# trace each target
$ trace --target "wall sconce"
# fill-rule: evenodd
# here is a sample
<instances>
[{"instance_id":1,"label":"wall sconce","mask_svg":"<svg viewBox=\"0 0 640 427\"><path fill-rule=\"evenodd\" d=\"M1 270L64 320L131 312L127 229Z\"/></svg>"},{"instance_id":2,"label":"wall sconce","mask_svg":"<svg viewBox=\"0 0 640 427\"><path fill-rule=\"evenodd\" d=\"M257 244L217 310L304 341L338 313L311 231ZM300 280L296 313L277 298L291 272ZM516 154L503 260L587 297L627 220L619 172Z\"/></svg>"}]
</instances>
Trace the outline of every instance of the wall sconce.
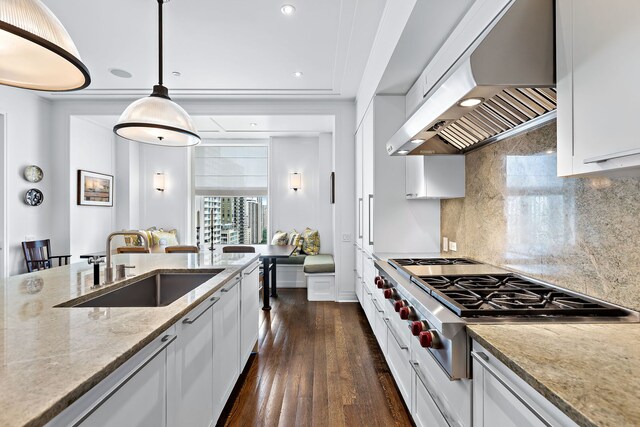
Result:
<instances>
[{"instance_id":1,"label":"wall sconce","mask_svg":"<svg viewBox=\"0 0 640 427\"><path fill-rule=\"evenodd\" d=\"M154 188L158 191L164 192L165 190L165 177L164 173L156 173L154 176Z\"/></svg>"},{"instance_id":2,"label":"wall sconce","mask_svg":"<svg viewBox=\"0 0 640 427\"><path fill-rule=\"evenodd\" d=\"M291 190L297 191L297 190L302 188L302 177L301 173L290 173L289 178L289 186Z\"/></svg>"}]
</instances>

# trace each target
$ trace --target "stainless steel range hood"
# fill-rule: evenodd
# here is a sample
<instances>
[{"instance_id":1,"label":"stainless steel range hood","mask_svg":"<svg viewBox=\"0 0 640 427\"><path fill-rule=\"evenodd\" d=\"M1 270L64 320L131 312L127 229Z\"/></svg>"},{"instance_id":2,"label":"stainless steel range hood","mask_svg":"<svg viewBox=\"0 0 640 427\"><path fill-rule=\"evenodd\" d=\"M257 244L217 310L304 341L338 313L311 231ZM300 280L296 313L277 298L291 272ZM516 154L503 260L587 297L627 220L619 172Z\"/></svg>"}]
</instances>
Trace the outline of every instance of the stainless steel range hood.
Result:
<instances>
[{"instance_id":1,"label":"stainless steel range hood","mask_svg":"<svg viewBox=\"0 0 640 427\"><path fill-rule=\"evenodd\" d=\"M426 100L386 144L389 155L403 155L462 154L489 143L541 125L555 118L556 106L555 73L554 0L513 0L440 80L425 96ZM478 100L480 104L466 107L461 105L466 100ZM424 143L412 142L423 139Z\"/></svg>"}]
</instances>

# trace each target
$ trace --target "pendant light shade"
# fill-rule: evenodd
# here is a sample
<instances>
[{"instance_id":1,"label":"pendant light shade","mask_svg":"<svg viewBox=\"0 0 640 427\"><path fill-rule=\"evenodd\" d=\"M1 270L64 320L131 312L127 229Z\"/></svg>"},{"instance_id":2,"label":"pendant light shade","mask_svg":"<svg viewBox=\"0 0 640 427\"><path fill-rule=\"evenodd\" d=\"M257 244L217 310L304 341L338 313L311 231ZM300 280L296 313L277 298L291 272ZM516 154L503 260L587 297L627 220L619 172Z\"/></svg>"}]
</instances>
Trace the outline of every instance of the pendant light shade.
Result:
<instances>
[{"instance_id":1,"label":"pendant light shade","mask_svg":"<svg viewBox=\"0 0 640 427\"><path fill-rule=\"evenodd\" d=\"M128 106L122 114L114 128L115 133L123 138L133 141L170 147L185 147L198 145L201 141L194 124L186 111L180 106L171 100L168 94L168 89L162 84L163 60L163 29L162 6L167 0L157 0L159 7L158 11L159 25L159 83L153 87L153 91L150 96L135 101Z\"/></svg>"},{"instance_id":2,"label":"pendant light shade","mask_svg":"<svg viewBox=\"0 0 640 427\"><path fill-rule=\"evenodd\" d=\"M155 86L153 95L135 101L125 109L114 129L116 134L126 139L134 141L157 145L178 147L183 146L192 146L200 143L200 138L190 117L184 109L169 98L161 94L167 92L166 88Z\"/></svg>"},{"instance_id":3,"label":"pendant light shade","mask_svg":"<svg viewBox=\"0 0 640 427\"><path fill-rule=\"evenodd\" d=\"M78 50L64 27L52 12L39 0L0 0L0 84L29 89L45 91L69 91L82 89L88 86L91 80L87 67L82 63Z\"/></svg>"}]
</instances>

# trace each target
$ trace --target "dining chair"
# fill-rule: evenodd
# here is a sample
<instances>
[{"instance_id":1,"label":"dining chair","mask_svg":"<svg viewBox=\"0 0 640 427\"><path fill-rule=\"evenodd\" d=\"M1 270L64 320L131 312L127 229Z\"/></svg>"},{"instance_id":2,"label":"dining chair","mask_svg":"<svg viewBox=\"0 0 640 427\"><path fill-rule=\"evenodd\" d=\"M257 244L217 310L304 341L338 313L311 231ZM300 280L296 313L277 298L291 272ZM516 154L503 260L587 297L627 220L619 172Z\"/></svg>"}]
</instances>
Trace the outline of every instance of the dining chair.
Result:
<instances>
[{"instance_id":1,"label":"dining chair","mask_svg":"<svg viewBox=\"0 0 640 427\"><path fill-rule=\"evenodd\" d=\"M50 239L46 239L44 240L26 241L22 242L22 246L27 269L28 272L30 272L47 269L55 267L53 260L57 259L57 266L68 265L71 255L51 255L51 248Z\"/></svg>"},{"instance_id":2,"label":"dining chair","mask_svg":"<svg viewBox=\"0 0 640 427\"><path fill-rule=\"evenodd\" d=\"M149 249L142 247L137 247L134 246L130 247L120 247L116 248L116 250L117 254L138 253L150 253Z\"/></svg>"},{"instance_id":3,"label":"dining chair","mask_svg":"<svg viewBox=\"0 0 640 427\"><path fill-rule=\"evenodd\" d=\"M199 250L197 246L185 245L177 245L173 246L167 246L165 249L165 253L199 253Z\"/></svg>"},{"instance_id":4,"label":"dining chair","mask_svg":"<svg viewBox=\"0 0 640 427\"><path fill-rule=\"evenodd\" d=\"M251 246L235 245L228 245L230 246L226 246L222 247L223 253L254 253L256 252L255 248Z\"/></svg>"}]
</instances>

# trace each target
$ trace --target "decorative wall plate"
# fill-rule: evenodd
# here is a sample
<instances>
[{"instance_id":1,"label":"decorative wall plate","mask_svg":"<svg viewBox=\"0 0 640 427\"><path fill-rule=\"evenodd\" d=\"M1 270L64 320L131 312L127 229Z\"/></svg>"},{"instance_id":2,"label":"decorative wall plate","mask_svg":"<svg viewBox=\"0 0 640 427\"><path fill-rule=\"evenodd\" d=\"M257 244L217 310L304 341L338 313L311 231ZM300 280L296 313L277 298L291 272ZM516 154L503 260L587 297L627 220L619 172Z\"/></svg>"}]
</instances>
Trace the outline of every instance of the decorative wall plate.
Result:
<instances>
[{"instance_id":1,"label":"decorative wall plate","mask_svg":"<svg viewBox=\"0 0 640 427\"><path fill-rule=\"evenodd\" d=\"M41 168L35 165L30 165L25 168L23 173L24 177L27 181L35 183L40 182L43 178L43 172Z\"/></svg>"},{"instance_id":2,"label":"decorative wall plate","mask_svg":"<svg viewBox=\"0 0 640 427\"><path fill-rule=\"evenodd\" d=\"M33 206L38 206L42 204L43 200L43 193L39 190L34 188L32 189L31 189L26 192L24 200L26 205Z\"/></svg>"}]
</instances>

